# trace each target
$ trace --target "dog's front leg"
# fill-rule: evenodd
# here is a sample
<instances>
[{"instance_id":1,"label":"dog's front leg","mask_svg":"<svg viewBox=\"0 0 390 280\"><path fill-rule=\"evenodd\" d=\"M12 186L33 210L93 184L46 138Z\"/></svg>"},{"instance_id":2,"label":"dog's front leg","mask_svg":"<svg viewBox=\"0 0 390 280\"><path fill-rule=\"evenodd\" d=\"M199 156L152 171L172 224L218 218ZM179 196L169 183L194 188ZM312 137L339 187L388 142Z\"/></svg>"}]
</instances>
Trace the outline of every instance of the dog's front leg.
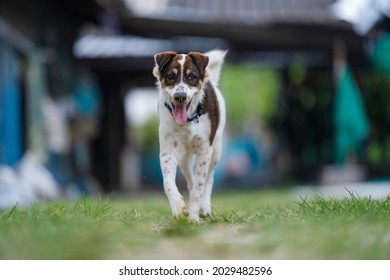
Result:
<instances>
[{"instance_id":1,"label":"dog's front leg","mask_svg":"<svg viewBox=\"0 0 390 280\"><path fill-rule=\"evenodd\" d=\"M189 208L189 218L194 221L199 221L199 213L206 181L206 177L208 172L212 151L212 149L207 149L207 153L201 154L197 157L196 166L195 176L193 186L190 193Z\"/></svg>"},{"instance_id":2,"label":"dog's front leg","mask_svg":"<svg viewBox=\"0 0 390 280\"><path fill-rule=\"evenodd\" d=\"M162 171L163 179L164 190L169 202L173 217L177 218L188 215L188 211L185 205L184 200L182 196L179 192L175 182L177 167L177 163L176 156L171 152L165 152L160 154L160 163Z\"/></svg>"}]
</instances>

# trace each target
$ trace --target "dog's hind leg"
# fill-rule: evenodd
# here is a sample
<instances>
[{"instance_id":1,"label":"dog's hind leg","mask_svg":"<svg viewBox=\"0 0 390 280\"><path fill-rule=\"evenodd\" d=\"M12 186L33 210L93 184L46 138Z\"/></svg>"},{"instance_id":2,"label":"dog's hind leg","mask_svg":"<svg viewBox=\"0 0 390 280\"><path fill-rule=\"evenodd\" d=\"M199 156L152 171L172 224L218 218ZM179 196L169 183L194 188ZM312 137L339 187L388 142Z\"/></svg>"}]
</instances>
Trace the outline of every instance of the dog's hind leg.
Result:
<instances>
[{"instance_id":1,"label":"dog's hind leg","mask_svg":"<svg viewBox=\"0 0 390 280\"><path fill-rule=\"evenodd\" d=\"M168 198L172 213L174 218L178 218L182 216L187 216L188 212L183 198L179 192L175 182L177 167L177 162L175 157L173 153L165 152L160 154L160 163L162 171L164 189L165 193Z\"/></svg>"},{"instance_id":2,"label":"dog's hind leg","mask_svg":"<svg viewBox=\"0 0 390 280\"><path fill-rule=\"evenodd\" d=\"M184 157L182 161L180 163L180 167L181 171L186 179L188 192L191 192L193 184L193 156L192 154L188 154L188 155Z\"/></svg>"},{"instance_id":3,"label":"dog's hind leg","mask_svg":"<svg viewBox=\"0 0 390 280\"><path fill-rule=\"evenodd\" d=\"M192 188L190 193L189 208L189 218L194 221L198 221L199 217L200 209L203 197L204 190L208 171L212 153L212 148L207 149L207 153L202 154L198 155L195 166L196 167L194 179Z\"/></svg>"},{"instance_id":4,"label":"dog's hind leg","mask_svg":"<svg viewBox=\"0 0 390 280\"><path fill-rule=\"evenodd\" d=\"M221 156L222 144L222 140L220 139L215 139L214 141L213 148L213 152L210 163L205 183L205 187L203 193L201 205L199 213L201 217L206 217L211 215L212 208L211 205L211 197L214 181L214 175L217 164L219 161Z\"/></svg>"}]
</instances>

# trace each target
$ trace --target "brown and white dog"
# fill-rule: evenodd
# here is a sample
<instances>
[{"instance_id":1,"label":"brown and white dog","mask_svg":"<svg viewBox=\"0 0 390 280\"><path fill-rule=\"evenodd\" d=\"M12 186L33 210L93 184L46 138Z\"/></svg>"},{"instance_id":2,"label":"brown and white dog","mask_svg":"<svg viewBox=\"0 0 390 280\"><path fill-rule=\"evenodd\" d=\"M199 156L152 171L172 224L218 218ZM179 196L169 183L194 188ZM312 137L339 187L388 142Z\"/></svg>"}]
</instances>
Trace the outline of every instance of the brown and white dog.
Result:
<instances>
[{"instance_id":1,"label":"brown and white dog","mask_svg":"<svg viewBox=\"0 0 390 280\"><path fill-rule=\"evenodd\" d=\"M155 55L155 65L153 73L157 80L157 85L160 91L158 104L160 123L159 130L160 152L160 162L163 178L164 190L168 198L172 213L175 218L188 215L191 220L199 222L199 216L205 217L211 215L211 196L214 179L215 168L221 156L222 142L222 136L226 119L225 115L226 111L223 97L217 86L226 51L215 50L204 54L197 52L191 52L187 54L178 54L174 52L163 52ZM187 211L183 197L179 192L175 183L178 164L186 180L189 193L189 207Z\"/></svg>"}]
</instances>

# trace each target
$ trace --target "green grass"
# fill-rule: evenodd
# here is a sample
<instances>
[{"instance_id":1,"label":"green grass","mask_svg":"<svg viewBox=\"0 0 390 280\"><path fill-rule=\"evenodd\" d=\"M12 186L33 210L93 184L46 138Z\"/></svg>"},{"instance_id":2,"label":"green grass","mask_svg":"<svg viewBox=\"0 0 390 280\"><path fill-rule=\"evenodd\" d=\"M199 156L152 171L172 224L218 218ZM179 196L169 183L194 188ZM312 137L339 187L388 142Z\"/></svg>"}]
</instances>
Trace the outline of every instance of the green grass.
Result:
<instances>
[{"instance_id":1,"label":"green grass","mask_svg":"<svg viewBox=\"0 0 390 280\"><path fill-rule=\"evenodd\" d=\"M379 201L368 198L359 198L350 192L350 197L338 200L319 196L309 199L305 197L294 197L289 191L252 191L250 192L218 192L213 195L214 208L212 217L205 219L198 225L193 224L186 219L175 220L171 218L167 200L162 194L144 195L135 197L102 199L83 198L77 201L36 204L28 208L15 207L0 211L0 259L390 259L390 196L385 200Z\"/></svg>"}]
</instances>

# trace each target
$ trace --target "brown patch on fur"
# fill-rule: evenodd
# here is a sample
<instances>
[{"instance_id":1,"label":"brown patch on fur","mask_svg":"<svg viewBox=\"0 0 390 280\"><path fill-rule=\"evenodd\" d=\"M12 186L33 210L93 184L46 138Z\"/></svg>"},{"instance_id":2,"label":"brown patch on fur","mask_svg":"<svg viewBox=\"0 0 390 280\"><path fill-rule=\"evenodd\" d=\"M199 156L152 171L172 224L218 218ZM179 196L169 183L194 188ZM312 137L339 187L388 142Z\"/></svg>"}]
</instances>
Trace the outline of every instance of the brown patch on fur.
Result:
<instances>
[{"instance_id":1,"label":"brown patch on fur","mask_svg":"<svg viewBox=\"0 0 390 280\"><path fill-rule=\"evenodd\" d=\"M202 77L204 76L206 71L205 72L206 67L208 64L209 60L208 56L202 54L198 52L190 52L187 57L189 57L192 61L194 63L192 63L197 69Z\"/></svg>"},{"instance_id":2,"label":"brown patch on fur","mask_svg":"<svg viewBox=\"0 0 390 280\"><path fill-rule=\"evenodd\" d=\"M183 65L185 72L184 70L184 75L183 79L188 85L193 87L197 87L200 92L201 89L203 84L203 80L208 77L207 76L206 67L208 63L209 59L208 57L200 53L196 52L190 52L186 57L186 59Z\"/></svg>"},{"instance_id":3,"label":"brown patch on fur","mask_svg":"<svg viewBox=\"0 0 390 280\"><path fill-rule=\"evenodd\" d=\"M162 78L161 77L161 73L164 69L169 63L177 54L176 52L169 51L167 52L157 53L154 57L154 58L156 65L153 70L153 75L158 79Z\"/></svg>"},{"instance_id":4,"label":"brown patch on fur","mask_svg":"<svg viewBox=\"0 0 390 280\"><path fill-rule=\"evenodd\" d=\"M203 112L209 114L209 117L211 125L211 129L209 138L210 144L211 145L212 145L220 120L220 115L219 106L216 94L214 89L213 86L210 81L207 81L204 91L205 93L202 105L203 105Z\"/></svg>"},{"instance_id":5,"label":"brown patch on fur","mask_svg":"<svg viewBox=\"0 0 390 280\"><path fill-rule=\"evenodd\" d=\"M156 54L154 58L156 65L153 70L153 74L156 78L160 80L162 88L173 87L176 83L180 82L180 70L181 66L178 61L182 59L182 55L177 54L176 52L168 51L169 52L164 52Z\"/></svg>"}]
</instances>

